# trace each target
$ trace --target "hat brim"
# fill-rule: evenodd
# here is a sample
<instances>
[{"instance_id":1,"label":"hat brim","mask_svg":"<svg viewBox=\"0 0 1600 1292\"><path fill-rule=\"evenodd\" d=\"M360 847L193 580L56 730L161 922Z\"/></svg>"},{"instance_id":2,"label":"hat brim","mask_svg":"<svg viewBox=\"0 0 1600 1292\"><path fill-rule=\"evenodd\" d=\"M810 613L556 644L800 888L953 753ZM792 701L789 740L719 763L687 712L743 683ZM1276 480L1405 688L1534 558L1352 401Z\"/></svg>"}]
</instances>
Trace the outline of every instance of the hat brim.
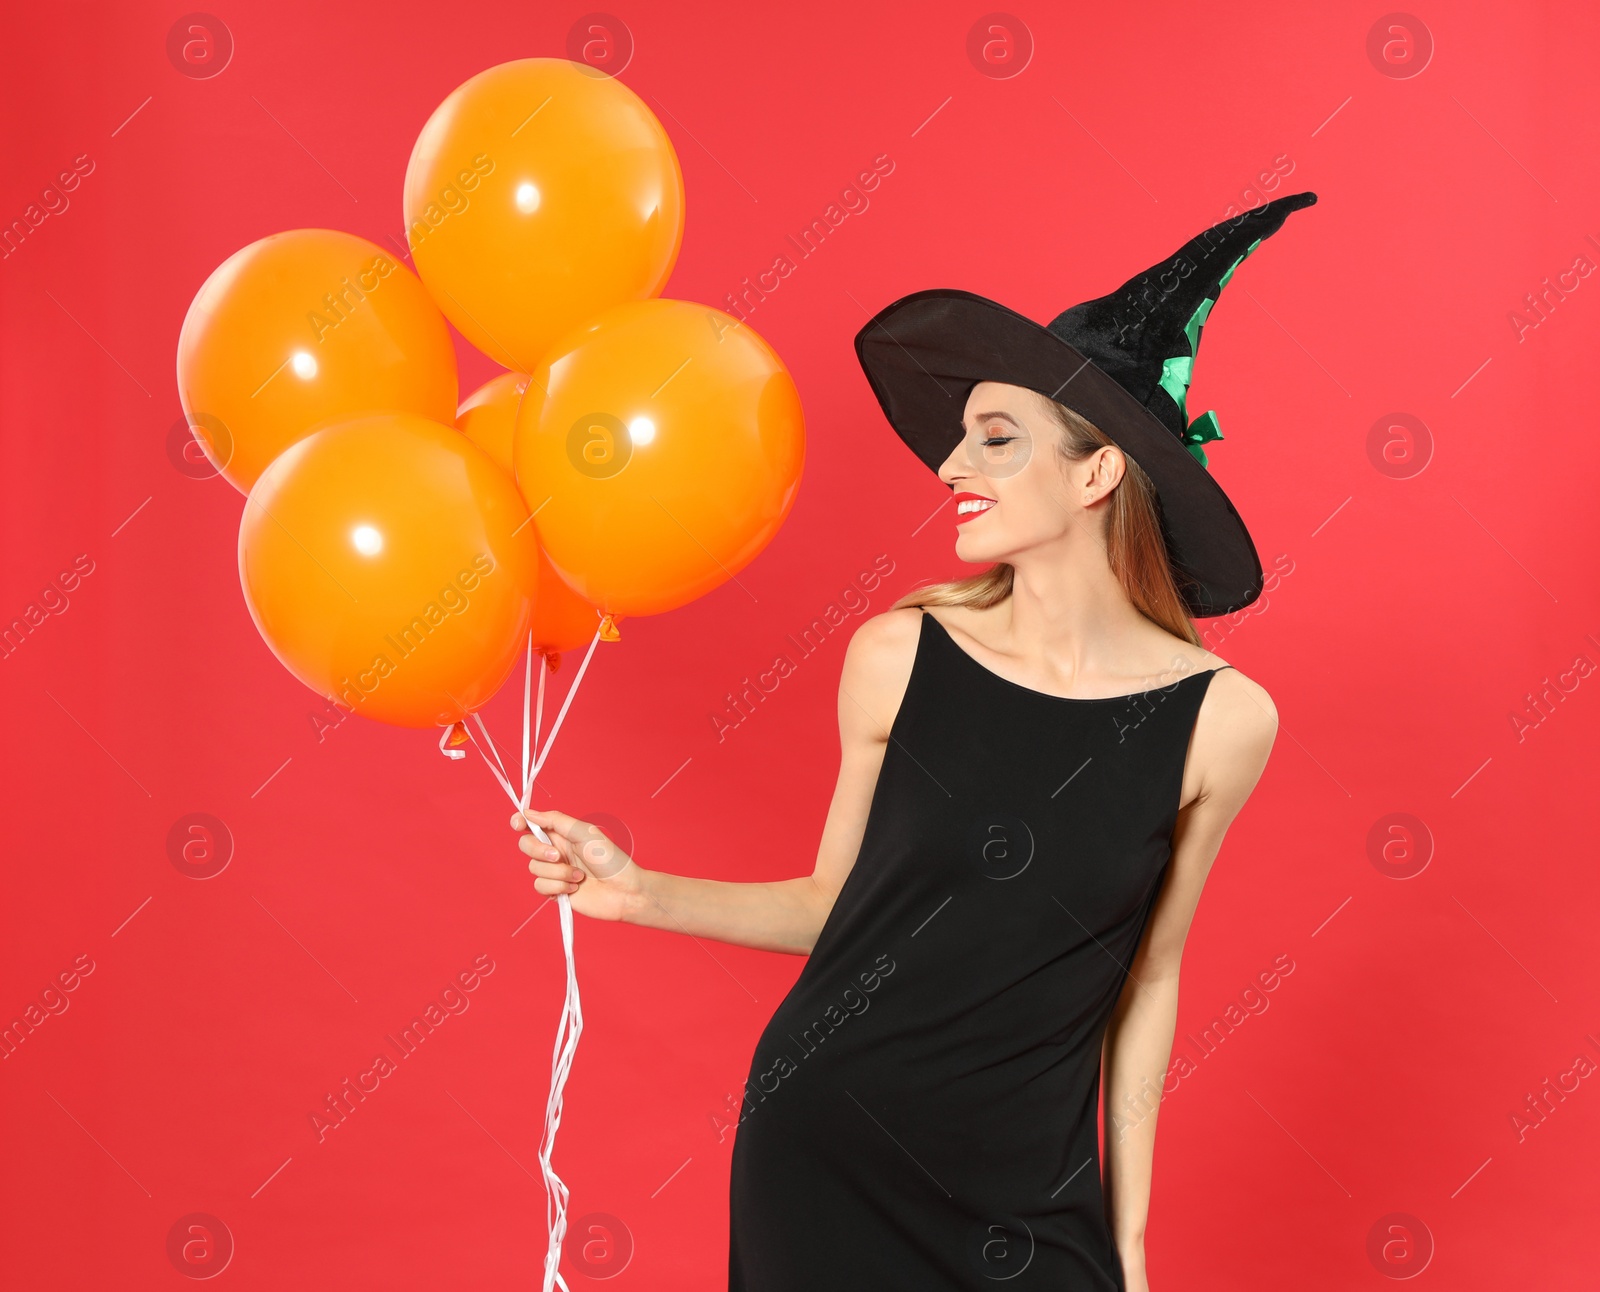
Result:
<instances>
[{"instance_id":1,"label":"hat brim","mask_svg":"<svg viewBox=\"0 0 1600 1292\"><path fill-rule=\"evenodd\" d=\"M936 473L965 434L963 419L966 401L975 383L991 381L1020 386L1050 397L1091 421L1146 472L1158 492L1161 526L1178 588L1193 618L1230 614L1254 602L1262 592L1263 572L1253 541L1227 495L1179 438L1114 379L1047 328L987 298L950 288L916 292L890 304L863 327L854 340L859 361L890 424L921 461Z\"/></svg>"}]
</instances>

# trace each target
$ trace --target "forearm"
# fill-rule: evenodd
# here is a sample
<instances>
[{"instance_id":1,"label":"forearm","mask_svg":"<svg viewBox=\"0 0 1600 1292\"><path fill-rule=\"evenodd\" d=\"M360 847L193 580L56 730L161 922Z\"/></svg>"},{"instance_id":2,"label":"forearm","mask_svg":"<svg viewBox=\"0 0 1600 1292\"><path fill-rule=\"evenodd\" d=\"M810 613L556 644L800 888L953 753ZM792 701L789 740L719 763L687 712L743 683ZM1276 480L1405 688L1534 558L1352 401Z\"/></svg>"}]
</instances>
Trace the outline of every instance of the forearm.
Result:
<instances>
[{"instance_id":1,"label":"forearm","mask_svg":"<svg viewBox=\"0 0 1600 1292\"><path fill-rule=\"evenodd\" d=\"M1103 1059L1105 1076L1106 1212L1112 1235L1120 1251L1142 1258L1153 1168L1155 1134L1162 1088L1175 1034L1179 987L1175 978L1131 980L1107 1029Z\"/></svg>"},{"instance_id":2,"label":"forearm","mask_svg":"<svg viewBox=\"0 0 1600 1292\"><path fill-rule=\"evenodd\" d=\"M833 904L810 876L763 883L728 882L645 870L637 897L625 919L631 923L764 950L808 955Z\"/></svg>"}]
</instances>

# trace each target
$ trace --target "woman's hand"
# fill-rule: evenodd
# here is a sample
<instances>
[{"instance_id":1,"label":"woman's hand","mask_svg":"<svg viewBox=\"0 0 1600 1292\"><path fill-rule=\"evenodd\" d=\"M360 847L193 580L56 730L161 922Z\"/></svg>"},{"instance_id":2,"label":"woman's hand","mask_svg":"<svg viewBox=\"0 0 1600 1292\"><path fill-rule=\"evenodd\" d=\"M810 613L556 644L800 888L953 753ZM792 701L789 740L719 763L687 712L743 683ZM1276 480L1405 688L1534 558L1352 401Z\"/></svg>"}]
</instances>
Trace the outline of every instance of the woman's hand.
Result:
<instances>
[{"instance_id":1,"label":"woman's hand","mask_svg":"<svg viewBox=\"0 0 1600 1292\"><path fill-rule=\"evenodd\" d=\"M535 891L545 895L569 894L573 910L588 917L605 920L625 920L645 901L643 890L644 871L597 827L561 812L530 810L512 815L511 827L522 834L518 846L530 859L529 870L535 877ZM529 829L529 823L539 826L551 839L547 845Z\"/></svg>"}]
</instances>

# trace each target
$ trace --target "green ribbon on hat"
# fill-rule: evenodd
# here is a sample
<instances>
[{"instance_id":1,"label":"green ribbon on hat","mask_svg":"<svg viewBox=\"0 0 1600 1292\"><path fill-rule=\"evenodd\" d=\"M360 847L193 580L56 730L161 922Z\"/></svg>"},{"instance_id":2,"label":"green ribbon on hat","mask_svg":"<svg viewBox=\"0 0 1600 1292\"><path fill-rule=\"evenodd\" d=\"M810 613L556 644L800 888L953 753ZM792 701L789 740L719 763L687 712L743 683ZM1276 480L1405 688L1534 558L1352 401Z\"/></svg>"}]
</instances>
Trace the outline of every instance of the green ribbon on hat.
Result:
<instances>
[{"instance_id":1,"label":"green ribbon on hat","mask_svg":"<svg viewBox=\"0 0 1600 1292\"><path fill-rule=\"evenodd\" d=\"M1208 466L1208 461L1202 445L1207 442L1224 438L1219 427L1215 410L1209 410L1190 424L1184 437L1184 443L1188 450L1202 466Z\"/></svg>"},{"instance_id":2,"label":"green ribbon on hat","mask_svg":"<svg viewBox=\"0 0 1600 1292\"><path fill-rule=\"evenodd\" d=\"M1204 468L1209 465L1203 447L1205 443L1223 438L1215 411L1209 410L1191 422L1188 418L1186 402L1202 328L1217 298L1209 295L1200 302L1184 329L1190 348L1190 354L1165 359L1158 383L1172 398L1187 423L1187 429L1181 438L1186 448ZM1229 282L1242 261L1258 248L1261 240L1257 238L1219 279L1218 291Z\"/></svg>"}]
</instances>

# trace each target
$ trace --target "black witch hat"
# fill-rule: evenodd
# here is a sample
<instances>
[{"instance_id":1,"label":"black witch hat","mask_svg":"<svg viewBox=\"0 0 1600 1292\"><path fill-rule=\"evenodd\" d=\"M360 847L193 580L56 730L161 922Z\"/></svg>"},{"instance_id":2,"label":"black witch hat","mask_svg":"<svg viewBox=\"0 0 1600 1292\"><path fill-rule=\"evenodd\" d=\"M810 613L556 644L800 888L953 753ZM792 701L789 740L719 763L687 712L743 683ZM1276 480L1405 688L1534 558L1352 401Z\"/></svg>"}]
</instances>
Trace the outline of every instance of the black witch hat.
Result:
<instances>
[{"instance_id":1,"label":"black witch hat","mask_svg":"<svg viewBox=\"0 0 1600 1292\"><path fill-rule=\"evenodd\" d=\"M879 312L855 337L856 350L869 382L894 430L930 469L937 471L965 434L962 422L966 398L977 381L994 381L1029 388L1071 408L1099 428L1143 468L1156 487L1168 554L1189 613L1196 618L1230 613L1254 602L1263 590L1260 560L1243 521L1207 469L1203 443L1222 438L1214 411L1190 420L1185 401L1202 328L1214 304L1240 264L1296 210L1316 203L1316 194L1307 192L1281 198L1213 227L1106 296L1068 308L1045 327L981 295L955 290L927 290L908 295Z\"/></svg>"}]
</instances>

